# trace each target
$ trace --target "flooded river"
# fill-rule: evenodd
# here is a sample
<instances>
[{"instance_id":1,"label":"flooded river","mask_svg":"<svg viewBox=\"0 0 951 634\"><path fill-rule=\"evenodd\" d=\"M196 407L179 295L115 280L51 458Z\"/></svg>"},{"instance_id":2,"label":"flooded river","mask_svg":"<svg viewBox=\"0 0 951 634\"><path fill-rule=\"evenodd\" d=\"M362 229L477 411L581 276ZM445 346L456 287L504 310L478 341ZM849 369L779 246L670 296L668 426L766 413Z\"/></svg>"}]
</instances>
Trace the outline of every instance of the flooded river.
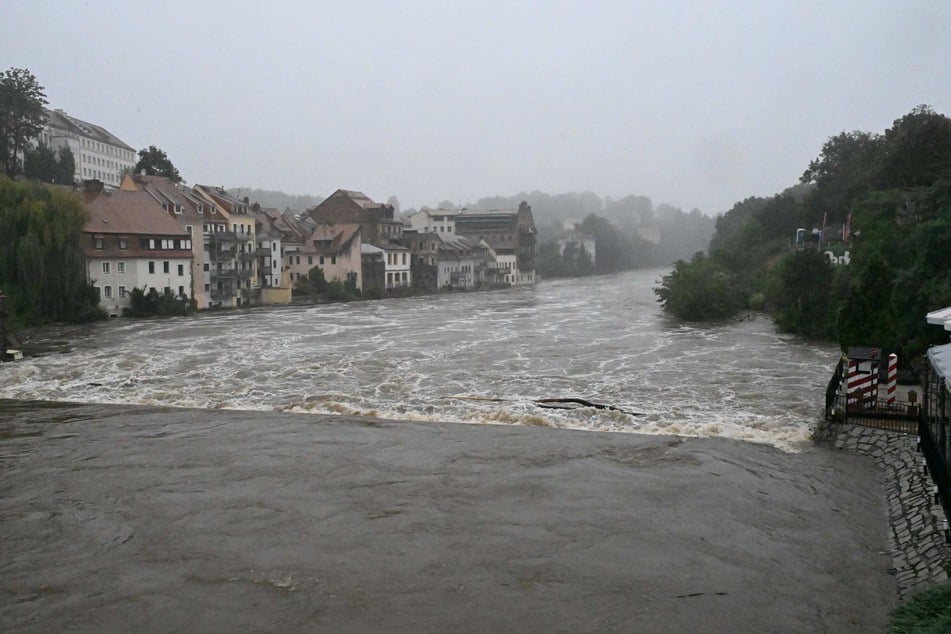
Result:
<instances>
[{"instance_id":1,"label":"flooded river","mask_svg":"<svg viewBox=\"0 0 951 634\"><path fill-rule=\"evenodd\" d=\"M770 320L760 317L714 325L686 325L663 315L651 290L664 270L644 270L614 276L543 282L534 288L304 307L266 308L161 320L126 320L39 332L32 343L44 354L0 367L0 399L34 400L360 415L403 420L534 425L578 429L729 437L767 443L793 450L806 439L820 409L823 390L836 355L835 347L777 333ZM535 399L579 398L620 409L540 409Z\"/></svg>"}]
</instances>

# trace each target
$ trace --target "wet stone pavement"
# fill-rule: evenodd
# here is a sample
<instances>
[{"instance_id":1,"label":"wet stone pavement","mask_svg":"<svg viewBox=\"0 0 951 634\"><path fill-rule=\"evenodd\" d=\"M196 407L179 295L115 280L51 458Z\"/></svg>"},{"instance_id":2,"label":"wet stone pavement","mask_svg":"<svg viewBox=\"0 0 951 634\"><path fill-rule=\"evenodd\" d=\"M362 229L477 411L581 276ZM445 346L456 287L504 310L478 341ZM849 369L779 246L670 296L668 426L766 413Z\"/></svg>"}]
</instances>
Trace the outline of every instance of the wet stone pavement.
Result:
<instances>
[{"instance_id":1,"label":"wet stone pavement","mask_svg":"<svg viewBox=\"0 0 951 634\"><path fill-rule=\"evenodd\" d=\"M932 491L933 483L923 468L924 456L916 450L917 436L856 425L843 424L835 426L835 448L872 456L881 470L881 480L885 490L889 517L888 551L893 561L892 571L896 578L899 596L904 599L921 589L946 580L948 567L951 563L951 550L946 543L943 531L944 512L940 505L935 503Z\"/></svg>"}]
</instances>

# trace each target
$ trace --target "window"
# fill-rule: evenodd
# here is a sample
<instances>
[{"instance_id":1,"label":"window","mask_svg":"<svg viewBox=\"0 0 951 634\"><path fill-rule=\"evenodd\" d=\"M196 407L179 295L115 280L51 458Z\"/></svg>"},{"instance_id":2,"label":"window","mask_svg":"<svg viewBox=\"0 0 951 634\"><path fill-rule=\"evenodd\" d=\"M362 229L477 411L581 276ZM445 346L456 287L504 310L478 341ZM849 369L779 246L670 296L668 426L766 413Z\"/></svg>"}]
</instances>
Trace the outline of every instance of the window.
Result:
<instances>
[{"instance_id":1,"label":"window","mask_svg":"<svg viewBox=\"0 0 951 634\"><path fill-rule=\"evenodd\" d=\"M311 256L307 256L308 261L308 265L313 265L313 257ZM321 260L323 259L321 256Z\"/></svg>"},{"instance_id":2,"label":"window","mask_svg":"<svg viewBox=\"0 0 951 634\"><path fill-rule=\"evenodd\" d=\"M186 230L189 236L191 236L193 231L193 229L191 225L186 225Z\"/></svg>"},{"instance_id":3,"label":"window","mask_svg":"<svg viewBox=\"0 0 951 634\"><path fill-rule=\"evenodd\" d=\"M331 256L331 264L334 265L336 264L336 256Z\"/></svg>"},{"instance_id":4,"label":"window","mask_svg":"<svg viewBox=\"0 0 951 634\"><path fill-rule=\"evenodd\" d=\"M94 237L94 242L95 248L100 250L104 248L103 240L104 239L100 237L96 237L95 239Z\"/></svg>"},{"instance_id":5,"label":"window","mask_svg":"<svg viewBox=\"0 0 951 634\"><path fill-rule=\"evenodd\" d=\"M179 297L183 297L184 295L184 286L179 286L178 289L178 295Z\"/></svg>"},{"instance_id":6,"label":"window","mask_svg":"<svg viewBox=\"0 0 951 634\"><path fill-rule=\"evenodd\" d=\"M128 245L127 243L127 239L125 238L120 237L119 240L119 245L120 249L125 250L127 249Z\"/></svg>"},{"instance_id":7,"label":"window","mask_svg":"<svg viewBox=\"0 0 951 634\"><path fill-rule=\"evenodd\" d=\"M121 286L121 284L118 288L118 295L120 299L122 299L126 297L127 291L126 286Z\"/></svg>"},{"instance_id":8,"label":"window","mask_svg":"<svg viewBox=\"0 0 951 634\"><path fill-rule=\"evenodd\" d=\"M300 263L300 256L295 256L296 258L296 264L299 265Z\"/></svg>"},{"instance_id":9,"label":"window","mask_svg":"<svg viewBox=\"0 0 951 634\"><path fill-rule=\"evenodd\" d=\"M163 262L163 272L166 273L166 274L170 272L170 264L168 261L164 261L166 262Z\"/></svg>"},{"instance_id":10,"label":"window","mask_svg":"<svg viewBox=\"0 0 951 634\"><path fill-rule=\"evenodd\" d=\"M155 262L153 261L149 261L148 265L148 269L150 274L154 274L155 272Z\"/></svg>"},{"instance_id":11,"label":"window","mask_svg":"<svg viewBox=\"0 0 951 634\"><path fill-rule=\"evenodd\" d=\"M325 261L325 257L323 256L319 256L319 263L320 265L324 265Z\"/></svg>"},{"instance_id":12,"label":"window","mask_svg":"<svg viewBox=\"0 0 951 634\"><path fill-rule=\"evenodd\" d=\"M107 285L108 286L104 286L103 290L104 298L107 299L111 299L112 297L112 287Z\"/></svg>"},{"instance_id":13,"label":"window","mask_svg":"<svg viewBox=\"0 0 951 634\"><path fill-rule=\"evenodd\" d=\"M103 262L102 265L102 270L103 274L109 274L110 272L110 263L108 262Z\"/></svg>"},{"instance_id":14,"label":"window","mask_svg":"<svg viewBox=\"0 0 951 634\"><path fill-rule=\"evenodd\" d=\"M184 266L183 264L179 264L178 267L178 276L184 276Z\"/></svg>"},{"instance_id":15,"label":"window","mask_svg":"<svg viewBox=\"0 0 951 634\"><path fill-rule=\"evenodd\" d=\"M207 272L210 270L209 265L209 263L204 263L204 271Z\"/></svg>"},{"instance_id":16,"label":"window","mask_svg":"<svg viewBox=\"0 0 951 634\"><path fill-rule=\"evenodd\" d=\"M116 271L121 274L125 273L125 262L117 262L116 267Z\"/></svg>"},{"instance_id":17,"label":"window","mask_svg":"<svg viewBox=\"0 0 951 634\"><path fill-rule=\"evenodd\" d=\"M402 264L405 265L406 265L406 258L407 256L405 252L402 255Z\"/></svg>"},{"instance_id":18,"label":"window","mask_svg":"<svg viewBox=\"0 0 951 634\"><path fill-rule=\"evenodd\" d=\"M155 245L155 240L153 239L149 239L149 249L153 250L156 248Z\"/></svg>"}]
</instances>

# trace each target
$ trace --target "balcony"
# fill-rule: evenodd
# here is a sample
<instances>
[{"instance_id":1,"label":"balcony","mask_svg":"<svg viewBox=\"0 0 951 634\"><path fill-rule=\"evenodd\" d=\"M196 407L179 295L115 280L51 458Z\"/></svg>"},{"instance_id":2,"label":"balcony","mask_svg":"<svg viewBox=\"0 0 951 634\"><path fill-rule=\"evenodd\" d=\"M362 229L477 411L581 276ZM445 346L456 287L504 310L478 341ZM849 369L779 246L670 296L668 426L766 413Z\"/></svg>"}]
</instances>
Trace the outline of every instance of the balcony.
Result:
<instances>
[{"instance_id":1,"label":"balcony","mask_svg":"<svg viewBox=\"0 0 951 634\"><path fill-rule=\"evenodd\" d=\"M239 252L238 255L238 259L243 262L250 262L256 259L255 253L251 252Z\"/></svg>"},{"instance_id":2,"label":"balcony","mask_svg":"<svg viewBox=\"0 0 951 634\"><path fill-rule=\"evenodd\" d=\"M235 259L235 251L232 249L225 249L223 250L219 250L213 253L213 259L217 261L229 261Z\"/></svg>"},{"instance_id":3,"label":"balcony","mask_svg":"<svg viewBox=\"0 0 951 634\"><path fill-rule=\"evenodd\" d=\"M272 255L272 251L267 248L257 248L255 251L255 255L259 257L264 257Z\"/></svg>"},{"instance_id":4,"label":"balcony","mask_svg":"<svg viewBox=\"0 0 951 634\"><path fill-rule=\"evenodd\" d=\"M209 272L211 273L210 277L211 281L215 281L221 279L234 279L237 277L238 271L232 268L222 268L221 270L213 269Z\"/></svg>"},{"instance_id":5,"label":"balcony","mask_svg":"<svg viewBox=\"0 0 951 634\"><path fill-rule=\"evenodd\" d=\"M237 279L242 280L246 280L252 277L252 269L243 269L241 270L237 270L235 271Z\"/></svg>"},{"instance_id":6,"label":"balcony","mask_svg":"<svg viewBox=\"0 0 951 634\"><path fill-rule=\"evenodd\" d=\"M232 231L222 231L208 234L211 243L218 242L237 242L237 234Z\"/></svg>"}]
</instances>

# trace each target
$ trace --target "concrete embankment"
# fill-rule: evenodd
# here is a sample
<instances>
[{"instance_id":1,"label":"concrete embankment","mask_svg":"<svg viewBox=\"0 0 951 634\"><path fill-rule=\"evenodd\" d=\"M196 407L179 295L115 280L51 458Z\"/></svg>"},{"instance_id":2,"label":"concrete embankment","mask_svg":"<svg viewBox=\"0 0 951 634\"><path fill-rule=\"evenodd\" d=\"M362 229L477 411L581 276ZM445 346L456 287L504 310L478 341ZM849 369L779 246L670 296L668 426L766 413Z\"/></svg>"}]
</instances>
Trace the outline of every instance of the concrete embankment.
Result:
<instances>
[{"instance_id":1,"label":"concrete embankment","mask_svg":"<svg viewBox=\"0 0 951 634\"><path fill-rule=\"evenodd\" d=\"M895 599L878 468L868 458L811 446L797 454L737 441L564 431L525 427L430 424L283 414L9 402L0 402L0 536L0 630L26 632L68 631L587 632L882 632Z\"/></svg>"},{"instance_id":2,"label":"concrete embankment","mask_svg":"<svg viewBox=\"0 0 951 634\"><path fill-rule=\"evenodd\" d=\"M838 449L868 456L874 459L879 469L878 480L884 489L889 520L888 539L888 552L892 559L892 571L896 578L899 596L905 598L926 587L945 581L951 560L951 550L945 542L943 531L944 512L940 505L935 503L932 491L933 483L923 470L923 454L917 451L917 436L856 425L823 423L820 435Z\"/></svg>"}]
</instances>

